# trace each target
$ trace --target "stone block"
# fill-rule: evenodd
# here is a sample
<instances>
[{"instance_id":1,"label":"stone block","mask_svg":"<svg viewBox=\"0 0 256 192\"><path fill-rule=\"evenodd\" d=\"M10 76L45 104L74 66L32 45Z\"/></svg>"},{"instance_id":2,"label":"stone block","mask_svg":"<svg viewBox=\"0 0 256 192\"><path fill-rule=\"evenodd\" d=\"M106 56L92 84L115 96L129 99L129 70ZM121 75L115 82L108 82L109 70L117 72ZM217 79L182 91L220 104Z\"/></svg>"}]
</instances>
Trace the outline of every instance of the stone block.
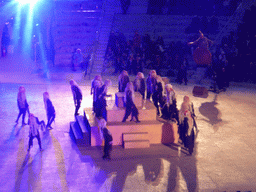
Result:
<instances>
[{"instance_id":1,"label":"stone block","mask_svg":"<svg viewBox=\"0 0 256 192\"><path fill-rule=\"evenodd\" d=\"M150 144L160 144L162 139L162 129L163 123L162 123L158 121L145 121L140 123L130 122L125 123L119 122L111 122L107 124L107 127L111 133L113 138L113 145L123 145L123 133L142 132L148 132L148 140ZM91 127L91 146L99 146L103 145L103 140L101 134L101 133L98 127L94 126L95 127Z\"/></svg>"},{"instance_id":2,"label":"stone block","mask_svg":"<svg viewBox=\"0 0 256 192\"><path fill-rule=\"evenodd\" d=\"M124 143L126 141L141 140L148 140L148 132L128 132L126 133L127 132L123 133L123 139Z\"/></svg>"},{"instance_id":3,"label":"stone block","mask_svg":"<svg viewBox=\"0 0 256 192\"><path fill-rule=\"evenodd\" d=\"M150 143L149 140L137 140L135 141L128 141L124 142L123 147L126 148L148 148L150 147Z\"/></svg>"}]
</instances>

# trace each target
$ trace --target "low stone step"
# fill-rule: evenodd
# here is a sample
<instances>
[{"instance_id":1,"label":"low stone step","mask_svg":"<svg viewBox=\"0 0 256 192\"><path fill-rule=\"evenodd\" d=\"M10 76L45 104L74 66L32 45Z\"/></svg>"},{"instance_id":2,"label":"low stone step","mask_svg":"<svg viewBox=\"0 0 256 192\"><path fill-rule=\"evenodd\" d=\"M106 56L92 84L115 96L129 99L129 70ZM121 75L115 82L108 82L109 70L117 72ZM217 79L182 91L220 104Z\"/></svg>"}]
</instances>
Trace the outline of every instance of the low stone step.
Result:
<instances>
[{"instance_id":1,"label":"low stone step","mask_svg":"<svg viewBox=\"0 0 256 192\"><path fill-rule=\"evenodd\" d=\"M74 138L74 139L77 144L81 144L84 143L83 135L81 130L77 122L70 122L70 133Z\"/></svg>"},{"instance_id":2,"label":"low stone step","mask_svg":"<svg viewBox=\"0 0 256 192\"><path fill-rule=\"evenodd\" d=\"M127 149L130 148L148 148L150 147L150 143L149 140L136 140L132 141L126 141L124 142L123 147Z\"/></svg>"},{"instance_id":3,"label":"low stone step","mask_svg":"<svg viewBox=\"0 0 256 192\"><path fill-rule=\"evenodd\" d=\"M86 127L89 125L87 124L86 124L84 116L78 115L80 116L76 116L76 120L80 127L83 135L83 138L85 142L84 144L87 144L85 145L90 146L90 127Z\"/></svg>"},{"instance_id":4,"label":"low stone step","mask_svg":"<svg viewBox=\"0 0 256 192\"><path fill-rule=\"evenodd\" d=\"M123 133L123 142L127 141L142 140L148 140L148 132L130 132L128 133Z\"/></svg>"}]
</instances>

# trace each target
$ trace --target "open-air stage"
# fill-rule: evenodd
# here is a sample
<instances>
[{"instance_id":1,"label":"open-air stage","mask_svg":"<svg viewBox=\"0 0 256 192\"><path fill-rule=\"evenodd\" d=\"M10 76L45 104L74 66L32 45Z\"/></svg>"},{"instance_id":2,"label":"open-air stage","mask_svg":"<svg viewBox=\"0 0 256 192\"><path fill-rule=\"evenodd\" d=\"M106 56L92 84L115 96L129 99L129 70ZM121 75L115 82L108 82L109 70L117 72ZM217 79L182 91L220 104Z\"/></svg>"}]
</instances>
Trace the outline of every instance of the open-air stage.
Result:
<instances>
[{"instance_id":1,"label":"open-air stage","mask_svg":"<svg viewBox=\"0 0 256 192\"><path fill-rule=\"evenodd\" d=\"M243 83L232 83L228 90L217 95L210 92L208 98L192 97L193 85L190 80L187 86L172 83L177 95L178 109L185 94L189 95L194 104L197 117L197 123L200 131L196 140L195 151L192 156L188 156L185 149L172 144L151 143L149 148L124 148L120 145L114 145L110 161L103 161L102 156L102 146L87 146L75 143L70 136L70 122L74 120L74 105L68 80L74 78L79 84L84 96L80 113L82 115L84 109L90 108L92 104L92 97L90 93L91 80L84 80L80 72L73 72L69 69L58 69L50 68L48 78L43 77L41 73L37 73L33 63L29 60L6 58L0 58L0 119L1 123L0 140L0 191L84 191L88 192L123 191L133 192L138 191L152 192L177 191L256 191L256 119L256 108L255 85ZM27 154L29 125L21 127L21 121L15 126L15 121L18 114L17 101L17 92L20 85L25 86L27 98L31 112L41 119L46 120L46 116L43 101L43 92L48 91L56 111L56 120L53 124L53 129L45 133L41 133L43 152L39 151L37 140L34 140L34 147ZM117 90L117 77L111 76L103 76L103 79L110 78L113 84L108 93L114 95ZM141 123L127 122L131 129L135 126L143 126L147 121L142 118ZM108 101L110 106L115 101Z\"/></svg>"}]
</instances>

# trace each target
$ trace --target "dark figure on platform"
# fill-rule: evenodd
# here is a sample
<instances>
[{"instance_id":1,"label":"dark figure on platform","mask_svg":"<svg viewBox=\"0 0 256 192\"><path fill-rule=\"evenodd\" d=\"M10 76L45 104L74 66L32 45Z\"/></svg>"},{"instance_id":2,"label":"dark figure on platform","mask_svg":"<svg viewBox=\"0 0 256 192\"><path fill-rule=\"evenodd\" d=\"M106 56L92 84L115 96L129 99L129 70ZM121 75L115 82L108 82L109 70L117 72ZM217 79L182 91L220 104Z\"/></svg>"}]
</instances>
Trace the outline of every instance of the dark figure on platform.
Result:
<instances>
[{"instance_id":1,"label":"dark figure on platform","mask_svg":"<svg viewBox=\"0 0 256 192\"><path fill-rule=\"evenodd\" d=\"M207 65L211 64L212 60L212 56L209 50L209 48L213 43L213 41L212 41L206 37L205 38L204 34L200 31L199 30L200 36L197 40L193 42L189 42L188 45L197 45L198 47L194 50L193 55L194 60L197 64L201 66L202 65Z\"/></svg>"},{"instance_id":2,"label":"dark figure on platform","mask_svg":"<svg viewBox=\"0 0 256 192\"><path fill-rule=\"evenodd\" d=\"M147 99L150 99L152 94L153 94L153 89L155 86L157 82L156 81L156 77L157 75L155 70L151 70L149 73L149 75L146 80L147 88Z\"/></svg>"},{"instance_id":3,"label":"dark figure on platform","mask_svg":"<svg viewBox=\"0 0 256 192\"><path fill-rule=\"evenodd\" d=\"M36 117L31 113L29 116L29 124L30 128L29 135L29 140L28 153L30 150L31 146L33 146L33 139L36 137L37 138L40 149L41 150L42 150L41 143L41 141L39 131L39 126L40 124L44 124L44 122L43 121L39 122L38 118Z\"/></svg>"},{"instance_id":4,"label":"dark figure on platform","mask_svg":"<svg viewBox=\"0 0 256 192\"><path fill-rule=\"evenodd\" d=\"M126 108L125 115L122 121L122 122L126 122L126 120L129 116L131 114L132 116L130 121L133 121L133 118L135 118L137 124L138 123L140 122L138 118L138 110L134 103L134 89L132 81L131 83L130 81L127 85L127 86L125 90L125 99L124 99L126 104Z\"/></svg>"},{"instance_id":5,"label":"dark figure on platform","mask_svg":"<svg viewBox=\"0 0 256 192\"><path fill-rule=\"evenodd\" d=\"M22 125L26 125L25 121L25 117L27 110L29 114L29 106L26 99L25 88L26 87L21 86L20 85L18 94L17 98L17 102L19 110L19 113L16 121L14 122L18 123L20 117L22 114Z\"/></svg>"},{"instance_id":6,"label":"dark figure on platform","mask_svg":"<svg viewBox=\"0 0 256 192\"><path fill-rule=\"evenodd\" d=\"M141 41L141 37L138 32L139 31L135 31L135 33L133 37L133 48L136 54L140 52Z\"/></svg>"},{"instance_id":7,"label":"dark figure on platform","mask_svg":"<svg viewBox=\"0 0 256 192\"><path fill-rule=\"evenodd\" d=\"M157 74L156 80L157 84L156 82L155 87L153 87L153 93L152 98L155 106L157 110L157 115L160 116L159 103L160 102L161 102L163 95L163 90L164 84L161 77L158 75Z\"/></svg>"},{"instance_id":8,"label":"dark figure on platform","mask_svg":"<svg viewBox=\"0 0 256 192\"><path fill-rule=\"evenodd\" d=\"M126 14L131 3L131 0L120 0L122 12L124 14Z\"/></svg>"},{"instance_id":9,"label":"dark figure on platform","mask_svg":"<svg viewBox=\"0 0 256 192\"><path fill-rule=\"evenodd\" d=\"M196 133L198 133L197 124L196 126L195 117L197 116L195 116L193 104L190 100L188 96L184 96L184 100L182 104L179 112L179 116L180 122L179 131L180 137L186 148L188 148L190 155L193 153L194 144L195 136L194 128L196 129Z\"/></svg>"},{"instance_id":10,"label":"dark figure on platform","mask_svg":"<svg viewBox=\"0 0 256 192\"><path fill-rule=\"evenodd\" d=\"M183 80L186 86L188 81L187 77L187 73L188 63L187 59L184 58L183 62L181 64L178 69L177 82L180 84L182 84Z\"/></svg>"},{"instance_id":11,"label":"dark figure on platform","mask_svg":"<svg viewBox=\"0 0 256 192\"><path fill-rule=\"evenodd\" d=\"M43 95L44 103L46 111L47 117L48 122L47 123L46 128L52 129L51 125L52 123L55 119L56 115L54 107L50 99L49 98L49 94L48 92L44 92Z\"/></svg>"},{"instance_id":12,"label":"dark figure on platform","mask_svg":"<svg viewBox=\"0 0 256 192\"><path fill-rule=\"evenodd\" d=\"M83 59L84 61L83 55L81 51L81 49L76 49L76 50L73 55L72 58L72 70L75 71L76 71L76 67L82 67Z\"/></svg>"},{"instance_id":13,"label":"dark figure on platform","mask_svg":"<svg viewBox=\"0 0 256 192\"><path fill-rule=\"evenodd\" d=\"M84 62L82 64L82 66L81 66L84 71L84 77L86 77L88 71L88 67L90 63L91 58L91 54L88 54L87 57L84 58Z\"/></svg>"},{"instance_id":14,"label":"dark figure on platform","mask_svg":"<svg viewBox=\"0 0 256 192\"><path fill-rule=\"evenodd\" d=\"M128 82L130 82L128 74L129 73L125 70L123 70L119 76L118 88L119 92L124 92Z\"/></svg>"},{"instance_id":15,"label":"dark figure on platform","mask_svg":"<svg viewBox=\"0 0 256 192\"><path fill-rule=\"evenodd\" d=\"M106 97L108 89L108 88L111 84L111 81L108 79L107 79L104 84L104 85L99 88L98 88L96 96L96 100L95 105L96 110L95 114L97 118L104 118L106 122L107 120L107 111L106 106L107 108Z\"/></svg>"},{"instance_id":16,"label":"dark figure on platform","mask_svg":"<svg viewBox=\"0 0 256 192\"><path fill-rule=\"evenodd\" d=\"M79 115L78 111L79 111L81 105L82 99L82 92L80 88L79 88L77 83L73 80L70 80L71 89L73 94L73 98L75 106L75 114L74 114L75 116Z\"/></svg>"},{"instance_id":17,"label":"dark figure on platform","mask_svg":"<svg viewBox=\"0 0 256 192\"><path fill-rule=\"evenodd\" d=\"M216 81L217 84L219 89L219 92L224 91L226 91L227 87L229 86L228 83L229 85L228 80L228 75L227 75L225 67L221 67L223 68L218 69L217 73L215 74L217 74Z\"/></svg>"},{"instance_id":18,"label":"dark figure on platform","mask_svg":"<svg viewBox=\"0 0 256 192\"><path fill-rule=\"evenodd\" d=\"M178 113L176 101L176 95L173 89L171 84L166 84L165 86L166 94L166 98L165 96L161 104L162 111L162 115L161 118L168 120L173 119L173 118L177 120L178 124L179 122Z\"/></svg>"},{"instance_id":19,"label":"dark figure on platform","mask_svg":"<svg viewBox=\"0 0 256 192\"><path fill-rule=\"evenodd\" d=\"M187 43L190 45L192 45L194 44L198 46L194 51L193 54L193 58L196 64L197 64L196 75L197 79L196 82L200 84L201 84L201 82L206 76L207 66L212 64L212 56L210 51L209 50L210 45L213 44L213 41L204 36L204 34L200 31L199 30L200 36L196 41Z\"/></svg>"},{"instance_id":20,"label":"dark figure on platform","mask_svg":"<svg viewBox=\"0 0 256 192\"><path fill-rule=\"evenodd\" d=\"M113 139L111 134L109 130L106 127L106 123L105 119L100 119L99 122L99 127L103 135L104 141L104 154L102 158L105 160L105 159L109 160L111 159L110 155L112 148L112 143Z\"/></svg>"},{"instance_id":21,"label":"dark figure on platform","mask_svg":"<svg viewBox=\"0 0 256 192\"><path fill-rule=\"evenodd\" d=\"M134 81L134 90L135 92L139 92L142 96L143 99L145 99L145 86L146 88L145 84L144 75L142 72L138 72L138 73Z\"/></svg>"},{"instance_id":22,"label":"dark figure on platform","mask_svg":"<svg viewBox=\"0 0 256 192\"><path fill-rule=\"evenodd\" d=\"M118 55L115 60L114 65L115 70L113 74L114 75L115 75L124 69L124 64L122 59L121 56Z\"/></svg>"},{"instance_id":23,"label":"dark figure on platform","mask_svg":"<svg viewBox=\"0 0 256 192\"><path fill-rule=\"evenodd\" d=\"M99 90L99 88L101 88L103 84L101 75L96 75L91 84L91 90L90 94L93 95L93 112L96 113L96 107L97 93Z\"/></svg>"},{"instance_id":24,"label":"dark figure on platform","mask_svg":"<svg viewBox=\"0 0 256 192\"><path fill-rule=\"evenodd\" d=\"M219 56L219 65L216 69L216 82L218 86L220 92L221 91L226 91L226 89L229 85L228 78L228 74L226 73L226 69L228 65L228 59L227 61L225 53L223 50Z\"/></svg>"}]
</instances>

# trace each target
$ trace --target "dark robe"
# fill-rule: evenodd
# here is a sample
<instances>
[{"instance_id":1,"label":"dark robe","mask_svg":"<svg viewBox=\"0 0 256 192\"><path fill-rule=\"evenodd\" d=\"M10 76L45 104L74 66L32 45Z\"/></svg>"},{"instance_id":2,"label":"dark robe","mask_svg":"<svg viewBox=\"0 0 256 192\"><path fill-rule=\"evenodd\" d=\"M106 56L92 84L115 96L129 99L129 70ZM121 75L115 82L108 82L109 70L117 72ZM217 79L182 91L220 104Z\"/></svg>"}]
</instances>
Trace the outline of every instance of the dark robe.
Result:
<instances>
[{"instance_id":1,"label":"dark robe","mask_svg":"<svg viewBox=\"0 0 256 192\"><path fill-rule=\"evenodd\" d=\"M139 122L138 117L138 110L133 101L132 97L132 93L131 91L127 91L126 94L126 108L125 115L123 119L123 122L125 122L129 115L132 114L132 118L135 117L136 121Z\"/></svg>"},{"instance_id":2,"label":"dark robe","mask_svg":"<svg viewBox=\"0 0 256 192\"><path fill-rule=\"evenodd\" d=\"M119 81L118 86L119 92L124 92L127 84L129 81L130 83L129 76L123 76Z\"/></svg>"}]
</instances>

